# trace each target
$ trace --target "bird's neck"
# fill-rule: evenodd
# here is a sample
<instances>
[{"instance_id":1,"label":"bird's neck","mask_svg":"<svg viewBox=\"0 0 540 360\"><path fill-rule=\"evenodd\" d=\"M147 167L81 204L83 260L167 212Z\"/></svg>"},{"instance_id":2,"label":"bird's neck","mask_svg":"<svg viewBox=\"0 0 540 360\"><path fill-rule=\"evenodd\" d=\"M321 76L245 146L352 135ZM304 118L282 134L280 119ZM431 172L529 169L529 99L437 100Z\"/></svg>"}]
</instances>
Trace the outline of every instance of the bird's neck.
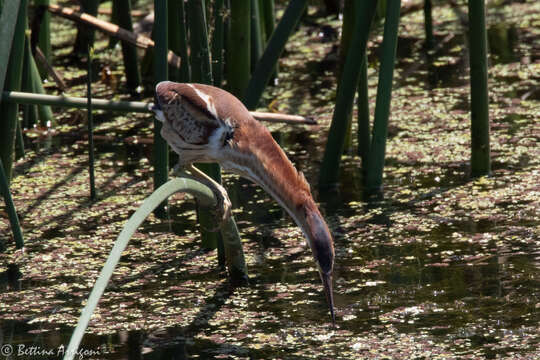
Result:
<instances>
[{"instance_id":1,"label":"bird's neck","mask_svg":"<svg viewBox=\"0 0 540 360\"><path fill-rule=\"evenodd\" d=\"M260 174L258 178L252 180L257 183L268 193L287 211L294 221L302 231L307 242L312 251L321 272L321 276L330 276L332 272L334 253L332 242L332 237L325 220L322 216L310 192L309 187L302 174L297 171L286 157L284 161L273 159L272 166L268 166L268 160L256 161L256 164L264 164L266 161L267 167L256 165L262 168L256 171ZM332 303L332 298L328 301Z\"/></svg>"},{"instance_id":2,"label":"bird's neck","mask_svg":"<svg viewBox=\"0 0 540 360\"><path fill-rule=\"evenodd\" d=\"M317 208L311 195L310 188L302 173L298 172L268 131L264 131L257 136L240 143L237 153L238 158L233 161L234 165L232 170L250 179L259 185L277 201L281 206L285 208L299 226L305 224L303 207L308 206L311 208Z\"/></svg>"}]
</instances>

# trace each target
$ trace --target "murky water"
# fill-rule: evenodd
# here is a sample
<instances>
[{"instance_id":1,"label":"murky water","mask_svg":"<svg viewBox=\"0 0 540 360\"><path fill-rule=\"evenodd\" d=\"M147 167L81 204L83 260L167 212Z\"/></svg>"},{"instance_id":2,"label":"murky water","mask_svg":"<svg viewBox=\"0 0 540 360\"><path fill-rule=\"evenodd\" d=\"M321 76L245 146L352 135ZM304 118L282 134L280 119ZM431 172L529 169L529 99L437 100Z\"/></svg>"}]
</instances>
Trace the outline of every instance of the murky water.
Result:
<instances>
[{"instance_id":1,"label":"murky water","mask_svg":"<svg viewBox=\"0 0 540 360\"><path fill-rule=\"evenodd\" d=\"M334 280L338 325L332 328L316 270L302 236L285 212L257 187L237 177L225 176L247 255L251 286L232 290L217 264L215 251L206 254L193 245L198 236L192 201L171 200L170 220L150 220L135 237L101 303L99 313L81 347L81 358L106 359L271 358L530 358L539 357L540 257L538 183L540 171L537 121L539 77L526 67L540 60L536 49L520 45L539 34L517 26L514 17L489 27L493 67L509 65L492 76L493 116L493 177L476 180L468 178L467 157L467 102L466 55L462 46L464 36L439 37L449 58L426 60L412 72L406 58L421 50L421 40L405 34L400 40L398 75L408 74L395 92L385 180L385 199L365 203L358 157L345 156L338 190L319 194L315 188L324 140L320 133L331 117L330 106L321 113L323 128L282 128L275 134L295 164L307 174L335 237L336 259ZM17 168L27 179L14 179L29 243L25 255L9 255L0 275L0 359L57 358L65 349L79 311L116 235L137 202L149 193L151 172L145 159L150 157L150 144L119 140L140 134L142 121L113 137L97 136L99 204L91 205L79 189L85 180L85 144L71 134L59 134L50 139L26 144L37 153ZM43 173L52 172L59 182L29 197L21 186L37 175L36 167ZM83 158L60 168L48 159L50 154L65 162L64 156ZM294 70L294 75L284 75L283 86L302 71L286 64L281 71ZM47 205L49 200L64 199L69 195L65 205ZM31 216L42 216L44 224L33 225ZM520 68L521 74L504 76L509 70ZM297 101L284 99L280 101L291 106ZM426 135L417 129L430 128Z\"/></svg>"}]
</instances>

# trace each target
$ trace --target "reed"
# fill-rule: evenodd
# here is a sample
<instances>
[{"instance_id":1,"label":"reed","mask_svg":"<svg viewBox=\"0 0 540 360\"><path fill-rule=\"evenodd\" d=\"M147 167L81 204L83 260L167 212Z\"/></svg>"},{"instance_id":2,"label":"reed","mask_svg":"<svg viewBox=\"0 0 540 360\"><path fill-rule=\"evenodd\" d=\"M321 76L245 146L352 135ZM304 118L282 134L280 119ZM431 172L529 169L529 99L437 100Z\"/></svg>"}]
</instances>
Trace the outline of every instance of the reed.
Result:
<instances>
[{"instance_id":1,"label":"reed","mask_svg":"<svg viewBox=\"0 0 540 360\"><path fill-rule=\"evenodd\" d=\"M241 99L242 99L250 80L251 56L251 0L230 0L230 8L231 14L229 30L227 42L226 61L227 87L229 92Z\"/></svg>"},{"instance_id":2,"label":"reed","mask_svg":"<svg viewBox=\"0 0 540 360\"><path fill-rule=\"evenodd\" d=\"M371 141L370 119L369 104L368 79L367 75L368 61L367 54L364 54L360 70L360 77L357 90L357 132L358 154L361 159L362 172L365 178L367 169L367 165Z\"/></svg>"},{"instance_id":3,"label":"reed","mask_svg":"<svg viewBox=\"0 0 540 360\"><path fill-rule=\"evenodd\" d=\"M224 77L224 46L225 34L224 19L225 7L224 0L215 0L213 11L214 29L211 42L213 84L217 87L221 87Z\"/></svg>"},{"instance_id":4,"label":"reed","mask_svg":"<svg viewBox=\"0 0 540 360\"><path fill-rule=\"evenodd\" d=\"M424 0L424 5L423 9L424 13L424 19L425 41L425 45L426 49L432 49L434 45L433 29L432 8L432 0Z\"/></svg>"},{"instance_id":5,"label":"reed","mask_svg":"<svg viewBox=\"0 0 540 360\"><path fill-rule=\"evenodd\" d=\"M22 75L22 67L24 50L25 30L27 11L27 0L13 0L5 2L0 1L0 89L15 89L20 88ZM5 102L0 98L0 113L5 115L0 124L0 190L6 205L12 231L17 248L21 248L25 245L18 217L9 188L13 158L14 137L16 132L17 122L18 105ZM7 167L4 163L4 159L10 161Z\"/></svg>"},{"instance_id":6,"label":"reed","mask_svg":"<svg viewBox=\"0 0 540 360\"><path fill-rule=\"evenodd\" d=\"M188 7L190 34L191 62L192 76L192 82L198 83L209 84L213 84L212 70L210 60L205 4L205 0L189 0ZM216 219L210 211L199 207L198 212L198 217L202 242L202 247L206 249L214 249L218 247L218 243L221 241L219 232L215 231L208 231L216 227ZM198 168L221 184L221 170L219 164L197 164Z\"/></svg>"},{"instance_id":7,"label":"reed","mask_svg":"<svg viewBox=\"0 0 540 360\"><path fill-rule=\"evenodd\" d=\"M487 46L487 40L485 16L485 0L468 0L469 15L470 77L471 99L471 174L473 177L489 175L491 171L490 146L489 108L488 85Z\"/></svg>"},{"instance_id":8,"label":"reed","mask_svg":"<svg viewBox=\"0 0 540 360\"><path fill-rule=\"evenodd\" d=\"M379 76L373 130L373 134L367 166L367 176L365 183L368 193L376 193L381 191L382 185L383 174L390 108L393 76L397 44L398 29L400 14L401 0L388 0L386 6L386 14L385 19Z\"/></svg>"},{"instance_id":9,"label":"reed","mask_svg":"<svg viewBox=\"0 0 540 360\"><path fill-rule=\"evenodd\" d=\"M130 92L136 92L138 87L141 85L141 76L139 68L139 63L135 46L125 41L121 41L124 68L126 79L126 86ZM131 0L115 0L112 5L116 7L118 25L125 30L132 32L133 30L133 25L131 15Z\"/></svg>"},{"instance_id":10,"label":"reed","mask_svg":"<svg viewBox=\"0 0 540 360\"><path fill-rule=\"evenodd\" d=\"M281 54L290 35L297 24L305 9L307 4L307 0L291 0L288 5L278 25L274 31L261 58L258 62L256 67L247 86L241 94L244 100L244 104L248 109L252 110L256 108L259 102L263 92L270 79ZM239 29L231 29L231 31L239 31Z\"/></svg>"},{"instance_id":11,"label":"reed","mask_svg":"<svg viewBox=\"0 0 540 360\"><path fill-rule=\"evenodd\" d=\"M0 37L0 86L7 90L13 90L17 91L21 88L22 76L22 68L24 53L25 34L27 13L27 0L21 0L17 5L17 1L8 1L4 4L0 18L0 35L5 37ZM15 142L19 108L18 104L2 102L0 104L0 114L2 114L2 121L0 121L0 158L4 166L5 176L9 185L11 179L14 156L14 146Z\"/></svg>"},{"instance_id":12,"label":"reed","mask_svg":"<svg viewBox=\"0 0 540 360\"><path fill-rule=\"evenodd\" d=\"M341 157L343 149L353 103L360 76L361 64L364 59L370 27L375 13L377 0L367 0L355 3L355 18L353 35L346 58L344 67L340 79L335 106L320 173L319 180L319 188L323 190L336 186L339 176L339 172Z\"/></svg>"},{"instance_id":13,"label":"reed","mask_svg":"<svg viewBox=\"0 0 540 360\"><path fill-rule=\"evenodd\" d=\"M94 128L93 121L92 93L92 72L93 50L90 46L88 46L87 53L87 127L88 135L89 157L89 174L90 192L90 196L91 200L96 200L97 197L95 183L95 166L94 151L93 128Z\"/></svg>"},{"instance_id":14,"label":"reed","mask_svg":"<svg viewBox=\"0 0 540 360\"><path fill-rule=\"evenodd\" d=\"M180 7L184 5L182 1L176 1L168 1L168 46L170 50L177 54L180 53L181 48L182 36L181 28L180 11L181 13ZM169 65L168 78L172 81L181 81L180 78L181 76L180 69L173 66ZM184 60L188 60L185 57Z\"/></svg>"},{"instance_id":15,"label":"reed","mask_svg":"<svg viewBox=\"0 0 540 360\"><path fill-rule=\"evenodd\" d=\"M51 65L52 53L51 45L50 22L51 15L48 11L44 11L39 27L38 45L42 52L47 62ZM34 6L47 6L50 4L50 0L34 0ZM47 70L44 66L40 66L39 71L42 78L45 78L47 74Z\"/></svg>"},{"instance_id":16,"label":"reed","mask_svg":"<svg viewBox=\"0 0 540 360\"><path fill-rule=\"evenodd\" d=\"M254 69L258 60L259 60L262 55L264 47L263 26L263 18L261 22L262 13L260 7L259 0L250 0L251 2L251 65L250 69Z\"/></svg>"},{"instance_id":17,"label":"reed","mask_svg":"<svg viewBox=\"0 0 540 360\"><path fill-rule=\"evenodd\" d=\"M155 43L154 56L154 72L155 84L168 79L168 64L167 60L168 48L168 1L160 0L154 0L155 18L153 34ZM162 125L158 120L154 120L154 143L153 147L154 157L154 189L158 188L166 182L168 177L168 167L169 157L167 144L160 134ZM156 216L163 218L166 216L165 207L167 203L163 203L162 206L158 207L155 212Z\"/></svg>"},{"instance_id":18,"label":"reed","mask_svg":"<svg viewBox=\"0 0 540 360\"><path fill-rule=\"evenodd\" d=\"M147 217L170 196L178 192L191 193L203 206L212 207L216 205L216 200L212 191L204 185L191 179L181 178L173 178L160 187L151 195L144 200L142 204L129 219L116 240L112 249L94 285L84 308L81 313L76 327L72 334L68 347L65 353L64 360L72 360L75 356L91 317L97 306L99 301L105 290L124 250L135 232ZM227 257L227 265L230 276L235 276L236 281L246 283L248 276L242 246L239 238L231 237L224 244ZM232 216L228 223L224 225L225 231L230 232L235 227Z\"/></svg>"},{"instance_id":19,"label":"reed","mask_svg":"<svg viewBox=\"0 0 540 360\"><path fill-rule=\"evenodd\" d=\"M180 82L191 82L191 76L190 63L188 53L188 39L185 10L185 6L184 1L177 1L178 8L179 34L180 44L179 53L180 57L183 61L180 67Z\"/></svg>"},{"instance_id":20,"label":"reed","mask_svg":"<svg viewBox=\"0 0 540 360\"><path fill-rule=\"evenodd\" d=\"M88 45L93 46L94 42L95 34L94 29L82 24L77 25L78 30L74 46L74 53L86 55ZM98 9L100 1L98 0L80 0L81 10L82 13L85 13L95 17L97 16Z\"/></svg>"},{"instance_id":21,"label":"reed","mask_svg":"<svg viewBox=\"0 0 540 360\"><path fill-rule=\"evenodd\" d=\"M16 248L21 249L24 245L24 241L22 232L19 220L12 197L9 188L9 183L4 168L1 158L0 159L0 192L5 202L10 224L14 238L16 246Z\"/></svg>"}]
</instances>

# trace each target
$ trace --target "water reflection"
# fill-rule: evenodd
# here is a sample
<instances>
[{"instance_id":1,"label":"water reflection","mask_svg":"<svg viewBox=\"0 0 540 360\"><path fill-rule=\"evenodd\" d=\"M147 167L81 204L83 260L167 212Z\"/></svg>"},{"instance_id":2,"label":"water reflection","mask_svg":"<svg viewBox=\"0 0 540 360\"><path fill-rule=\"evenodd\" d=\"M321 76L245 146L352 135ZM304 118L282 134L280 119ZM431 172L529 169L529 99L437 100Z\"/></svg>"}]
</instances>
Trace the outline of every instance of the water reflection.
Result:
<instances>
[{"instance_id":1,"label":"water reflection","mask_svg":"<svg viewBox=\"0 0 540 360\"><path fill-rule=\"evenodd\" d=\"M512 24L500 22L489 27L487 31L489 48L490 53L494 56L496 62L505 63L511 63L519 60L519 55L516 50L516 46L518 42L518 33L516 27Z\"/></svg>"},{"instance_id":2,"label":"water reflection","mask_svg":"<svg viewBox=\"0 0 540 360\"><path fill-rule=\"evenodd\" d=\"M0 293L10 291L14 291L21 290L21 284L20 279L22 275L19 268L18 264L8 264L5 271L0 273Z\"/></svg>"},{"instance_id":3,"label":"water reflection","mask_svg":"<svg viewBox=\"0 0 540 360\"><path fill-rule=\"evenodd\" d=\"M348 157L343 163L339 188L316 195L336 237L335 300L338 308L339 328L335 333L350 337L365 337L367 332L383 337L388 328L397 329L393 337L397 338L405 334L418 334L423 338L458 348L464 343L488 357L507 354L523 344L506 344L508 349L491 348L506 336L525 336L529 328L538 330L538 275L540 253L535 235L539 220L505 219L488 217L474 220L465 214L444 216L435 208L439 200L449 196L469 196L448 191L467 184L466 167L463 163L437 164L437 173L413 173L427 164L419 163L410 171L389 173L384 184L395 197L367 202L362 189L362 179L357 160ZM231 357L274 358L276 354L251 347L247 338L256 334L276 335L285 349L290 335L298 348L313 345L309 327L324 329L326 305L317 286L318 281L306 248L292 241L304 242L288 215L260 189L249 182L235 177L224 177L235 209L242 209L237 218L251 255L250 271L253 282L244 297L232 294L225 284L199 303L193 319L187 326L152 330L118 331L111 335L85 335L82 348L99 351L103 359L185 359L193 357ZM409 75L397 81L412 82L417 87L428 90L438 87L463 87L468 63L463 55L465 36L439 36L444 43L441 53L450 54L442 61L436 55L410 67ZM68 343L72 328L51 323L33 323L34 315L19 315L15 301L9 306L17 320L1 320L0 325L0 344L20 344L56 349ZM101 167L119 174L119 169L131 172L137 171L141 158L151 159L149 139L135 138L142 128L136 127L122 134L126 139L97 133L97 153L110 155L110 162ZM324 140L319 136L313 137L311 130L297 129L272 133L313 185L317 180L320 150ZM519 33L513 25L498 23L489 28L490 51L495 62L512 62L519 59L517 52ZM178 267L180 260L170 259L137 274L143 277L157 273L158 282L138 286L129 296L142 297L176 281L180 284L179 277L162 280L169 269ZM146 237L171 230L180 236L187 234L185 210L193 211L193 204L176 206L168 223L148 224L141 231ZM20 280L22 275L18 266L10 263L0 274L0 294L17 293L24 297ZM246 314L269 314L245 326L242 319L219 319L226 304L246 300ZM518 112L510 112L494 125L506 126L509 134L518 136L528 124ZM35 142L36 150L73 144L81 139L71 135L63 137L44 137L42 146ZM417 38L400 38L398 50L404 58L416 52ZM202 288L218 278L217 271L196 273L189 279ZM62 237L64 229L59 226L42 232L43 241ZM70 297L65 303L74 308L81 305L71 294L61 293L53 296L54 300ZM497 205L512 215L512 208L520 202L513 198ZM400 201L396 189L408 190L413 194L408 201ZM387 165L397 168L414 167L389 158ZM536 160L526 154L518 165L521 169ZM397 215L405 213L409 216L405 225L399 223ZM96 225L88 220L81 228L90 232ZM85 156L87 150L80 145L74 155ZM482 240L485 234L499 234L499 238ZM496 163L494 169L509 167L508 163ZM70 278L57 277L54 282L69 282ZM422 229L426 223L434 224L432 228ZM513 98L522 94L515 92L508 95ZM191 261L194 257L184 257L181 261ZM55 285L42 280L39 285ZM347 342L341 350L351 350ZM107 121L107 114L96 121ZM36 283L24 285L31 289ZM111 223L119 221L111 216ZM12 314L1 314L8 319Z\"/></svg>"}]
</instances>

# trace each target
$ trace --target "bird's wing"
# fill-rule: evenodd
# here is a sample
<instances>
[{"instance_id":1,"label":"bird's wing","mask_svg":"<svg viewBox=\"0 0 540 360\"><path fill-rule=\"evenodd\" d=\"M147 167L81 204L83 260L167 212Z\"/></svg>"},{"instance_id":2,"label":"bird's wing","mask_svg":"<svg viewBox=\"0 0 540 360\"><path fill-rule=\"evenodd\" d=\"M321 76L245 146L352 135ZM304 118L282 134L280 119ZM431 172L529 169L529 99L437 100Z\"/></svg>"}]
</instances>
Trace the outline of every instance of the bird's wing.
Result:
<instances>
[{"instance_id":1,"label":"bird's wing","mask_svg":"<svg viewBox=\"0 0 540 360\"><path fill-rule=\"evenodd\" d=\"M202 111L191 103L188 98L177 93L174 93L168 97L168 101L164 102L160 99L160 103L166 122L171 126L163 127L173 131L174 135L178 136L187 143L195 145L200 145L207 144L211 135L220 125L218 121L212 115Z\"/></svg>"}]
</instances>

